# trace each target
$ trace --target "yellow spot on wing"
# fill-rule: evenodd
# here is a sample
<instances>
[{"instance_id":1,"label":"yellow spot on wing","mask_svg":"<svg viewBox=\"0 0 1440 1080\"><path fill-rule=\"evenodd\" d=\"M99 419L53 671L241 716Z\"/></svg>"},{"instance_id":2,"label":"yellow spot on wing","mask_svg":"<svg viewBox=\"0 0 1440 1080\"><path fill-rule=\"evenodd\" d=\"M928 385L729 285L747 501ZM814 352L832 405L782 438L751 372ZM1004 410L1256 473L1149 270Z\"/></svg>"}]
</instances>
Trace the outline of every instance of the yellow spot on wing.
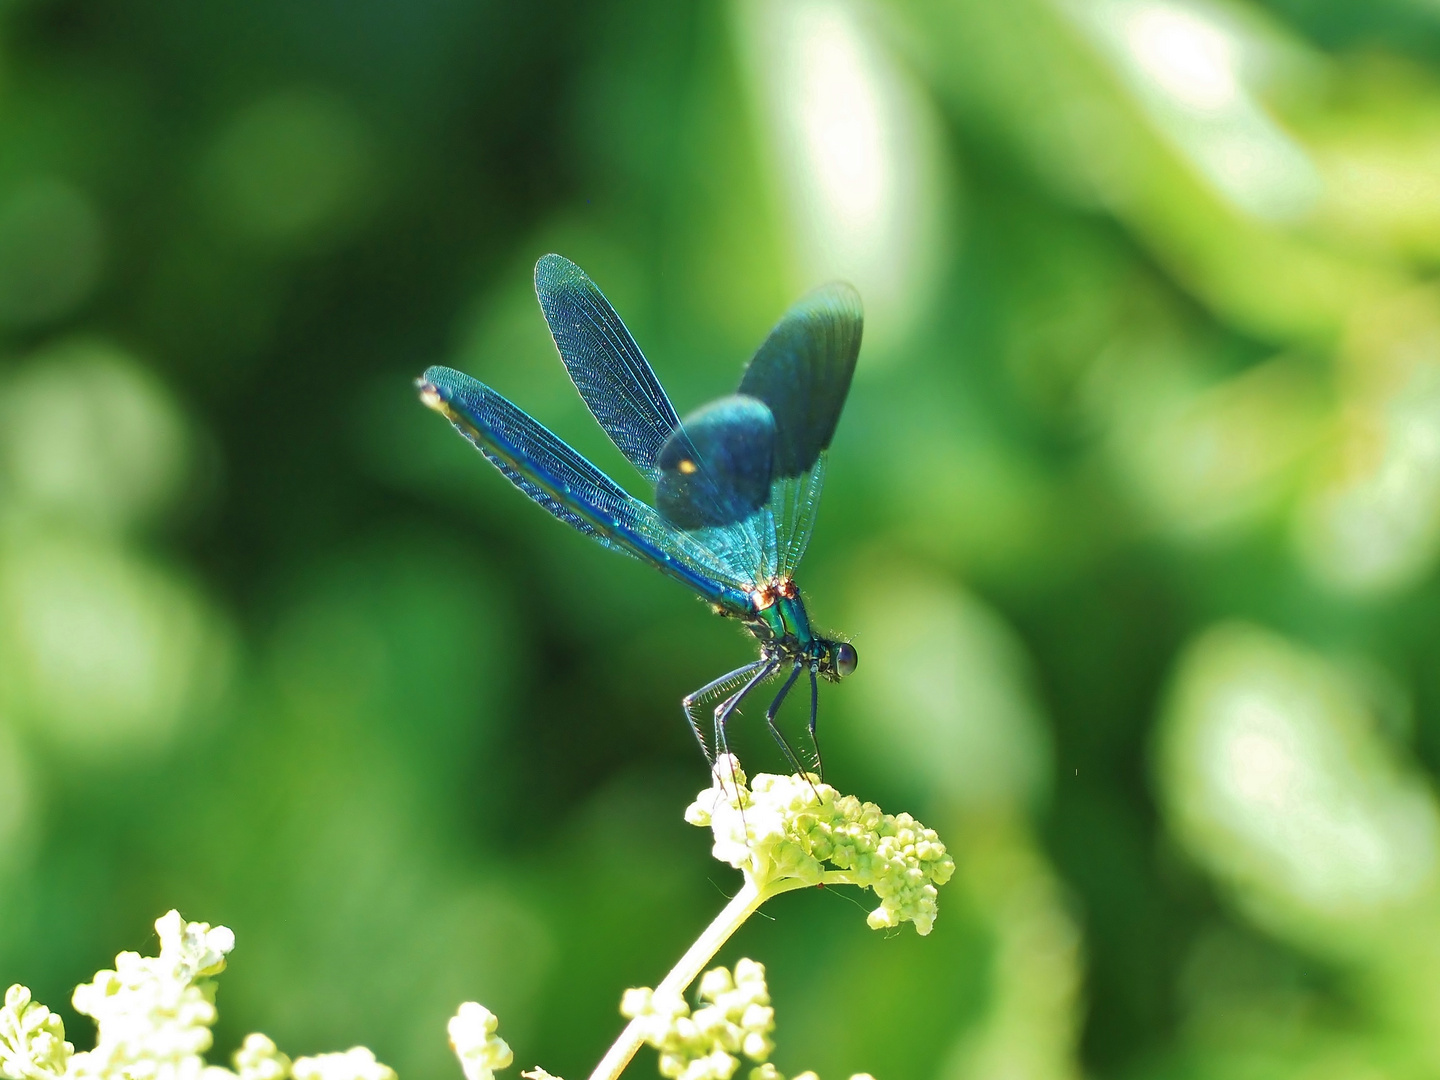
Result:
<instances>
[{"instance_id":1,"label":"yellow spot on wing","mask_svg":"<svg viewBox=\"0 0 1440 1080\"><path fill-rule=\"evenodd\" d=\"M695 462L689 459L683 459L679 462L677 467L680 473L687 475L695 473L698 468Z\"/></svg>"}]
</instances>

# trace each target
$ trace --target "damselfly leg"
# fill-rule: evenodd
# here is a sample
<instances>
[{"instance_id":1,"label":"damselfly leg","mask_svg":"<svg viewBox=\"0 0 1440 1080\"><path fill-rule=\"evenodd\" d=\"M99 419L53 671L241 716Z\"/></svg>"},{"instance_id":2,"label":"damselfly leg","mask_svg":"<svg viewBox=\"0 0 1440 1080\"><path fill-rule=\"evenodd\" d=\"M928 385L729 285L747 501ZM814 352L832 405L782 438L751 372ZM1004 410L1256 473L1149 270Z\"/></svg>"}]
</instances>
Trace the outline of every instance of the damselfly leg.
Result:
<instances>
[{"instance_id":1,"label":"damselfly leg","mask_svg":"<svg viewBox=\"0 0 1440 1080\"><path fill-rule=\"evenodd\" d=\"M708 762L713 766L716 756L703 732L699 718L695 712L695 706L703 704L739 684L769 662L763 658L725 674L682 698L682 706L688 723Z\"/></svg>"},{"instance_id":2,"label":"damselfly leg","mask_svg":"<svg viewBox=\"0 0 1440 1080\"><path fill-rule=\"evenodd\" d=\"M765 723L771 734L778 744L796 775L803 775L805 771L800 761L774 722L781 706L797 680L803 666L802 662L796 662L765 714Z\"/></svg>"},{"instance_id":3,"label":"damselfly leg","mask_svg":"<svg viewBox=\"0 0 1440 1080\"><path fill-rule=\"evenodd\" d=\"M815 773L823 778L823 763L816 733L818 706L818 687L816 667L813 663L809 667L810 697L810 705L809 726L810 741L815 757Z\"/></svg>"},{"instance_id":4,"label":"damselfly leg","mask_svg":"<svg viewBox=\"0 0 1440 1080\"><path fill-rule=\"evenodd\" d=\"M747 696L761 683L772 676L778 668L779 662L772 659L763 659L757 663L759 669L742 687L714 709L714 737L717 751L722 754L729 754L728 740L726 726L730 718Z\"/></svg>"}]
</instances>

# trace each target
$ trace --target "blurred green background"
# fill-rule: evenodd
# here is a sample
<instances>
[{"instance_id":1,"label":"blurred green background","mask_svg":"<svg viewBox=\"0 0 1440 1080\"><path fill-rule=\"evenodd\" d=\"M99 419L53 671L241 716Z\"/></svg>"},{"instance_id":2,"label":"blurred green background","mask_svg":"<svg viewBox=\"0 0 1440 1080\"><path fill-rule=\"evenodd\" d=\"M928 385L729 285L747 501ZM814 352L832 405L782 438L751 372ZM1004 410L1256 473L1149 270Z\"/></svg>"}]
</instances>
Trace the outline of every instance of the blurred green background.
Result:
<instances>
[{"instance_id":1,"label":"blurred green background","mask_svg":"<svg viewBox=\"0 0 1440 1080\"><path fill-rule=\"evenodd\" d=\"M630 483L558 364L530 286L534 259L557 250L589 270L636 334L682 412L727 390L780 311L820 280L849 277L867 301L867 336L803 580L816 623L856 642L860 671L821 701L827 780L936 825L961 864L931 938L872 933L843 889L784 896L725 950L769 965L782 1070L908 1078L1434 1076L1440 1069L1440 576L1440 13L1417 0L1208 3L1173 0L740 0L733 3L246 0L13 0L0 8L0 981L25 981L89 1044L68 992L122 948L150 948L150 922L167 908L234 928L239 944L220 986L217 1061L258 1028L295 1055L367 1044L408 1079L456 1077L443 1023L466 997L495 1008L520 1063L582 1077L617 1031L620 990L655 982L737 883L680 814L706 773L677 707L680 695L753 655L747 639L654 571L601 550L524 500L415 398L412 378L437 361L484 378ZM751 770L783 765L750 715L734 731Z\"/></svg>"}]
</instances>

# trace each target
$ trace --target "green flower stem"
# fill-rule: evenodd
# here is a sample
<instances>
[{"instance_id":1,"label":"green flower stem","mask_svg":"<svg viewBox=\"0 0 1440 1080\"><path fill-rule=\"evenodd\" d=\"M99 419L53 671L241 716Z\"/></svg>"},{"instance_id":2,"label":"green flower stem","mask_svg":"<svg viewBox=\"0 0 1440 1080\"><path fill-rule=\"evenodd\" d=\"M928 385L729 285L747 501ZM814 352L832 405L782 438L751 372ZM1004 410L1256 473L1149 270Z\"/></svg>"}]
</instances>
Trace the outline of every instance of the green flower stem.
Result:
<instances>
[{"instance_id":1,"label":"green flower stem","mask_svg":"<svg viewBox=\"0 0 1440 1080\"><path fill-rule=\"evenodd\" d=\"M655 989L656 994L683 993L731 936L766 900L783 893L806 887L808 883L797 879L782 879L760 886L747 874L742 888L712 921ZM629 1023L590 1075L589 1080L616 1080L644 1042L642 1017Z\"/></svg>"}]
</instances>

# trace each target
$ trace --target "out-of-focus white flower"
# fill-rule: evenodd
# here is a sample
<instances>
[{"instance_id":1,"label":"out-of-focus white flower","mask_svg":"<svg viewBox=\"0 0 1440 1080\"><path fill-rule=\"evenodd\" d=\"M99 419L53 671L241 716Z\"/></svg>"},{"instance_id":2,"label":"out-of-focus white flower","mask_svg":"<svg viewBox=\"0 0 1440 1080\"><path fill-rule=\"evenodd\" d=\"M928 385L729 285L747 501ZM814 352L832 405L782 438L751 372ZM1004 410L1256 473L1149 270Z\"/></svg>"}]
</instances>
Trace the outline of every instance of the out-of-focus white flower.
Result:
<instances>
[{"instance_id":1,"label":"out-of-focus white flower","mask_svg":"<svg viewBox=\"0 0 1440 1080\"><path fill-rule=\"evenodd\" d=\"M493 1080L495 1070L509 1067L513 1062L513 1053L507 1042L496 1034L499 1019L484 1006L472 1001L463 1003L448 1023L448 1031L452 1048L458 1057L467 1080Z\"/></svg>"},{"instance_id":2,"label":"out-of-focus white flower","mask_svg":"<svg viewBox=\"0 0 1440 1080\"><path fill-rule=\"evenodd\" d=\"M722 967L706 972L700 979L698 995L703 1005L693 1012L678 994L661 994L646 988L629 989L622 998L621 1013L640 1024L645 1042L660 1051L659 1068L662 1075L673 1080L731 1080L743 1057L764 1065L773 1049L774 1012L771 1007L762 964L743 958L736 965L734 974Z\"/></svg>"},{"instance_id":3,"label":"out-of-focus white flower","mask_svg":"<svg viewBox=\"0 0 1440 1080\"><path fill-rule=\"evenodd\" d=\"M154 924L161 943L157 958L124 951L116 957L115 969L100 970L90 982L76 987L72 1000L76 1010L98 1022L95 1049L77 1054L65 1039L61 1019L33 1000L27 987L12 985L0 1010L0 1080L396 1080L396 1074L363 1048L290 1061L266 1035L250 1034L234 1056L236 1071L206 1064L203 1054L212 1045L211 1027L217 1018L213 977L223 970L235 937L227 927L185 921L173 909Z\"/></svg>"},{"instance_id":4,"label":"out-of-focus white flower","mask_svg":"<svg viewBox=\"0 0 1440 1080\"><path fill-rule=\"evenodd\" d=\"M745 775L734 756L722 755L713 768L713 786L701 792L685 813L687 822L713 829L715 857L743 871L763 890L784 882L855 884L872 890L882 903L866 919L873 929L913 922L921 936L930 933L937 911L937 888L954 875L954 862L936 833L907 814L887 815L876 805L840 793L814 777L758 774L747 788Z\"/></svg>"},{"instance_id":5,"label":"out-of-focus white flower","mask_svg":"<svg viewBox=\"0 0 1440 1080\"><path fill-rule=\"evenodd\" d=\"M234 948L234 934L229 928L222 926L211 928L208 923L184 922L177 911L172 910L157 921L155 926L161 942L160 963L173 963L177 976L192 980L216 975L224 970L228 953Z\"/></svg>"},{"instance_id":6,"label":"out-of-focus white flower","mask_svg":"<svg viewBox=\"0 0 1440 1080\"><path fill-rule=\"evenodd\" d=\"M278 1050L274 1042L263 1034L253 1033L246 1037L241 1047L234 1055L235 1068L240 1080L284 1080L291 1075L291 1059Z\"/></svg>"},{"instance_id":7,"label":"out-of-focus white flower","mask_svg":"<svg viewBox=\"0 0 1440 1080\"><path fill-rule=\"evenodd\" d=\"M29 988L13 984L6 992L4 1006L0 1010L0 1073L12 1080L51 1080L63 1076L73 1053L73 1046L65 1041L63 1021L45 1006L32 1000Z\"/></svg>"},{"instance_id":8,"label":"out-of-focus white flower","mask_svg":"<svg viewBox=\"0 0 1440 1080\"><path fill-rule=\"evenodd\" d=\"M124 1077L128 1080L197 1080L213 1068L206 1065L202 1055L212 1044L211 1026L217 1018L211 977L225 968L225 956L234 946L234 935L228 928L184 922L174 909L154 923L161 942L160 956L149 959L131 951L117 955L115 969L98 971L91 982L77 987L71 1000L77 1011L96 1020L98 1027L95 1049L72 1057L69 1074L78 1077Z\"/></svg>"},{"instance_id":9,"label":"out-of-focus white flower","mask_svg":"<svg viewBox=\"0 0 1440 1080\"><path fill-rule=\"evenodd\" d=\"M372 1051L358 1046L342 1053L331 1053L299 1058L293 1062L292 1073L295 1080L397 1080L394 1070L377 1061Z\"/></svg>"}]
</instances>

